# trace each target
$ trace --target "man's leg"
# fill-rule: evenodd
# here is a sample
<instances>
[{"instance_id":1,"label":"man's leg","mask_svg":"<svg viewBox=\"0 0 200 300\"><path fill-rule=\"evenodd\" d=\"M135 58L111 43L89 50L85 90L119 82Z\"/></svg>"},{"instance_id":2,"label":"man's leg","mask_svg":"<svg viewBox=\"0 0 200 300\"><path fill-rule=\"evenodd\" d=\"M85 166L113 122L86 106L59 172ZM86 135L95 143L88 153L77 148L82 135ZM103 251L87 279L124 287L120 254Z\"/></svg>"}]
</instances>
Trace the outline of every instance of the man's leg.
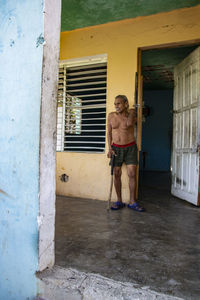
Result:
<instances>
[{"instance_id":1,"label":"man's leg","mask_svg":"<svg viewBox=\"0 0 200 300\"><path fill-rule=\"evenodd\" d=\"M130 204L129 202L128 208L132 209L138 212L142 212L146 210L145 209L139 205L139 204L136 200L135 195L136 197L136 165L127 165L127 169L129 180L130 199Z\"/></svg>"},{"instance_id":2,"label":"man's leg","mask_svg":"<svg viewBox=\"0 0 200 300\"><path fill-rule=\"evenodd\" d=\"M125 205L122 201L121 192L121 167L114 167L114 183L117 196L117 202L113 203L113 205L111 207L112 210L117 210L122 208L126 206Z\"/></svg>"},{"instance_id":3,"label":"man's leg","mask_svg":"<svg viewBox=\"0 0 200 300\"><path fill-rule=\"evenodd\" d=\"M129 183L130 199L130 204L132 204L136 203L135 194L136 196L136 165L127 165L127 171L129 179Z\"/></svg>"},{"instance_id":4,"label":"man's leg","mask_svg":"<svg viewBox=\"0 0 200 300\"><path fill-rule=\"evenodd\" d=\"M121 171L121 167L114 167L114 183L117 196L117 201L122 202L121 189L121 176L122 172Z\"/></svg>"}]
</instances>

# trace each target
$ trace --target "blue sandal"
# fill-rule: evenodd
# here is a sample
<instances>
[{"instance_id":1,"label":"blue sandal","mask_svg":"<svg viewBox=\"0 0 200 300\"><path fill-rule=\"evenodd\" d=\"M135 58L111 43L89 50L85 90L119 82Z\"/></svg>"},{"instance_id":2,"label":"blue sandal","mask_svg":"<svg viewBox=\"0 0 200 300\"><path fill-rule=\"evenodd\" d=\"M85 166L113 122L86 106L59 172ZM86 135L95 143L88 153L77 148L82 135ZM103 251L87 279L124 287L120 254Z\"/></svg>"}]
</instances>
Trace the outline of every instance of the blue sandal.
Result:
<instances>
[{"instance_id":1,"label":"blue sandal","mask_svg":"<svg viewBox=\"0 0 200 300\"><path fill-rule=\"evenodd\" d=\"M132 204L128 204L128 208L129 208L138 212L143 212L146 210L144 208L140 206L138 202Z\"/></svg>"},{"instance_id":2,"label":"blue sandal","mask_svg":"<svg viewBox=\"0 0 200 300\"><path fill-rule=\"evenodd\" d=\"M118 210L125 207L125 203L118 201L113 203L114 205L115 206L111 206L111 210Z\"/></svg>"}]
</instances>

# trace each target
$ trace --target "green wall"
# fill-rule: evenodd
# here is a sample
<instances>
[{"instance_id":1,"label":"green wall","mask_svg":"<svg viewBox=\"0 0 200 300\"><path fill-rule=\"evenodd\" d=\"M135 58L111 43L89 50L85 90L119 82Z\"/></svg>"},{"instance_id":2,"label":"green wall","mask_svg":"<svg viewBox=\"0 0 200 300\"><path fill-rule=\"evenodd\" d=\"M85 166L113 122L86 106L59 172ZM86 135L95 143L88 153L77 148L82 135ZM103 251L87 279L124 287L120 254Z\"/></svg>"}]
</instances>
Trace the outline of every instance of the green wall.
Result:
<instances>
[{"instance_id":1,"label":"green wall","mask_svg":"<svg viewBox=\"0 0 200 300\"><path fill-rule=\"evenodd\" d=\"M61 31L68 31L79 28L90 26L131 18L159 13L173 10L186 7L191 7L200 4L200 0L62 0L62 8L61 27Z\"/></svg>"}]
</instances>

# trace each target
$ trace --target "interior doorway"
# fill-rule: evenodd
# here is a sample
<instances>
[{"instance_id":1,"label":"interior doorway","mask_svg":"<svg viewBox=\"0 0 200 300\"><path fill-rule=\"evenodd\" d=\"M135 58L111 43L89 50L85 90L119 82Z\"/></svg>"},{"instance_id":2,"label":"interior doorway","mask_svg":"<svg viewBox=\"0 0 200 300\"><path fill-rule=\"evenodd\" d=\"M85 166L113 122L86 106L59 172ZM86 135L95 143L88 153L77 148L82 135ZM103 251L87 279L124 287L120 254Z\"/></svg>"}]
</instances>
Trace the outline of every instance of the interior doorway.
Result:
<instances>
[{"instance_id":1,"label":"interior doorway","mask_svg":"<svg viewBox=\"0 0 200 300\"><path fill-rule=\"evenodd\" d=\"M140 166L143 184L153 187L162 188L170 191L170 177L171 155L172 132L173 124L172 116L173 104L173 89L166 90L156 89L151 90L144 90L143 93L144 107L145 115L143 119L142 144Z\"/></svg>"},{"instance_id":2,"label":"interior doorway","mask_svg":"<svg viewBox=\"0 0 200 300\"><path fill-rule=\"evenodd\" d=\"M199 45L199 44L191 45L183 45L173 48L166 48L143 50L141 56L141 71L143 78L143 106L142 129L142 143L140 157L140 187L146 187L156 189L163 189L170 194L172 182L172 159L173 129L174 123L173 119L174 105L174 68L193 52Z\"/></svg>"}]
</instances>

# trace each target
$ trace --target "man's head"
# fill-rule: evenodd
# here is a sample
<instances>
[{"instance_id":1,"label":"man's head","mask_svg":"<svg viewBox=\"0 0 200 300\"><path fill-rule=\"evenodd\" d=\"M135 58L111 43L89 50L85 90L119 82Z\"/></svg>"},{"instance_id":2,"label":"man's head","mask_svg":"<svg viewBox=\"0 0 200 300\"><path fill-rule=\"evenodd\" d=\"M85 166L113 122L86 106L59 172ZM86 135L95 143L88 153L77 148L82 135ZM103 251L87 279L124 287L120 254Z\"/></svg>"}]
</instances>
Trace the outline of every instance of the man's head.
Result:
<instances>
[{"instance_id":1,"label":"man's head","mask_svg":"<svg viewBox=\"0 0 200 300\"><path fill-rule=\"evenodd\" d=\"M119 95L115 97L115 103L114 101L115 108L118 113L122 113L122 112L127 110L129 106L128 99L125 95Z\"/></svg>"}]
</instances>

